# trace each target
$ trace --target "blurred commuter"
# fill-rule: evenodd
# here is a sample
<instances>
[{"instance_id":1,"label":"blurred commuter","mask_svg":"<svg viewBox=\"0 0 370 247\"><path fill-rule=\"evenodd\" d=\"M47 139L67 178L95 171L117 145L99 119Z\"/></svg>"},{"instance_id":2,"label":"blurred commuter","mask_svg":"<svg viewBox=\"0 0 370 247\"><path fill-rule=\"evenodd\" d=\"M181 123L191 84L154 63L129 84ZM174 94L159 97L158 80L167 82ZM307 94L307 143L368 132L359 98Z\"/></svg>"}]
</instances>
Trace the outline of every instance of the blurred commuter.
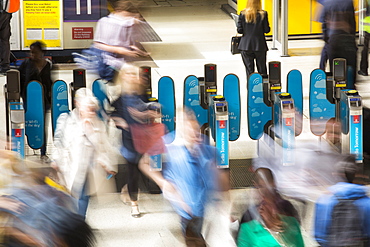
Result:
<instances>
[{"instance_id":1,"label":"blurred commuter","mask_svg":"<svg viewBox=\"0 0 370 247\"><path fill-rule=\"evenodd\" d=\"M6 75L6 73L10 68L10 56L11 52L10 45L11 28L10 21L11 23L12 13L13 13L18 11L20 6L20 0L0 0L0 75Z\"/></svg>"},{"instance_id":2,"label":"blurred commuter","mask_svg":"<svg viewBox=\"0 0 370 247\"><path fill-rule=\"evenodd\" d=\"M328 40L326 39L327 35L325 34L323 34L323 38L325 43L321 53L319 66L320 70L321 68L324 72L326 69L328 58ZM321 23L325 22L324 21L324 15L323 8L317 8L321 11L318 14L319 17L317 21ZM325 0L317 0L318 3L322 5L324 5ZM328 30L322 30L323 32Z\"/></svg>"},{"instance_id":3,"label":"blurred commuter","mask_svg":"<svg viewBox=\"0 0 370 247\"><path fill-rule=\"evenodd\" d=\"M133 136L131 130L132 126L146 123L148 120L160 117L162 116L154 110L148 110L148 98L146 94L146 85L144 81L139 78L139 68L129 64L125 64L122 68L117 78L117 83L121 85L122 89L122 95L111 105L116 109L112 112L111 116L118 128L122 130L122 141L121 154L126 159L128 166L128 180L127 187L132 207L131 214L134 217L140 217L140 213L138 205L138 187L140 175L138 164L143 154L136 150ZM125 195L126 191L126 185L122 190L123 201L126 203L126 199Z\"/></svg>"},{"instance_id":4,"label":"blurred commuter","mask_svg":"<svg viewBox=\"0 0 370 247\"><path fill-rule=\"evenodd\" d=\"M344 58L347 62L347 67L351 67L353 71L353 82L356 83L356 75L355 71L357 70L356 63L357 65L357 48L355 40L356 26L354 8L352 0L325 0L324 3L323 18L322 29L324 36L324 41L328 43L328 53L330 69L331 73L333 70L333 59L338 58Z\"/></svg>"},{"instance_id":5,"label":"blurred commuter","mask_svg":"<svg viewBox=\"0 0 370 247\"><path fill-rule=\"evenodd\" d=\"M86 88L82 88L76 91L75 98L76 108L70 113L64 113L58 119L54 138L54 142L56 149L54 156L55 164L53 164L64 176L65 183L67 188L78 201L78 213L85 217L88 205L90 195L94 195L101 191L107 176L116 174L116 168L112 166L111 153L112 149L110 144L105 123L96 115L99 108L99 103L90 90Z\"/></svg>"},{"instance_id":6,"label":"blurred commuter","mask_svg":"<svg viewBox=\"0 0 370 247\"><path fill-rule=\"evenodd\" d=\"M35 169L32 171L29 167L29 162L20 160L15 152L0 150L0 165L1 169L0 182L0 225L1 229L0 238L0 246L57 246L80 247L87 247L94 246L95 239L92 230L80 215L76 214L75 204L72 197L51 187L38 178L42 177L41 173Z\"/></svg>"},{"instance_id":7,"label":"blurred commuter","mask_svg":"<svg viewBox=\"0 0 370 247\"><path fill-rule=\"evenodd\" d=\"M365 13L365 17L362 21L363 28L364 34L364 42L363 49L361 53L360 69L358 72L359 75L368 76L368 61L369 51L370 31L370 10L369 1L367 0L365 2L365 6L366 10Z\"/></svg>"},{"instance_id":8,"label":"blurred commuter","mask_svg":"<svg viewBox=\"0 0 370 247\"><path fill-rule=\"evenodd\" d=\"M136 6L131 1L121 0L116 0L114 1L110 1L114 11L106 17L101 18L98 22L94 38L94 46L95 52L101 56L101 62L99 65L98 71L101 78L109 81L113 81L114 76L128 59L141 56L147 56L148 54L135 46L135 43L133 31L133 27L138 21L137 19L140 15Z\"/></svg>"},{"instance_id":9,"label":"blurred commuter","mask_svg":"<svg viewBox=\"0 0 370 247\"><path fill-rule=\"evenodd\" d=\"M353 156L342 156L342 160L334 165L334 170L340 182L329 188L331 193L323 195L318 199L315 206L314 231L315 239L322 247L343 246L368 246L370 233L370 199L367 195L368 189L364 186L351 183L355 180L358 167Z\"/></svg>"},{"instance_id":10,"label":"blurred commuter","mask_svg":"<svg viewBox=\"0 0 370 247\"><path fill-rule=\"evenodd\" d=\"M153 179L159 186L162 189L164 197L169 200L181 218L181 225L187 246L207 246L201 233L202 229L205 209L211 192L222 189L227 188L227 183L224 178L224 174L220 174L217 168L217 163L219 159L217 150L214 147L207 144L205 137L200 134L200 126L193 112L189 110L184 110L182 114L178 114L177 119L177 129L175 141L171 144L166 145L165 161L163 165L162 173L150 170L148 156L142 159L140 167L145 174ZM174 135L174 133L170 133L167 135Z\"/></svg>"},{"instance_id":11,"label":"blurred commuter","mask_svg":"<svg viewBox=\"0 0 370 247\"><path fill-rule=\"evenodd\" d=\"M258 189L260 202L256 205L252 205L243 216L240 227L237 239L238 246L298 246L296 247L304 246L303 240L300 229L298 214L296 210L290 202L282 198L277 191L276 188L272 172L267 168L260 168L256 170L256 186Z\"/></svg>"},{"instance_id":12,"label":"blurred commuter","mask_svg":"<svg viewBox=\"0 0 370 247\"><path fill-rule=\"evenodd\" d=\"M265 37L265 33L270 32L270 28L268 20L268 16L266 11L262 10L260 0L248 0L247 5L245 9L241 11L238 22L237 28L237 32L243 34L238 48L241 50L242 59L246 68L247 78L248 80L249 75L255 72L254 60L256 62L258 73L263 75L267 75L266 56L268 49Z\"/></svg>"},{"instance_id":13,"label":"blurred commuter","mask_svg":"<svg viewBox=\"0 0 370 247\"><path fill-rule=\"evenodd\" d=\"M51 76L52 62L48 59L44 57L46 48L44 43L37 41L30 45L30 57L25 59L19 68L20 74L20 78L21 96L23 100L25 110L27 110L27 86L29 82L34 80L38 81L42 84L43 88L44 100L44 113L45 117L44 132L44 143L41 149L41 160L45 162L50 162L50 158L46 155L47 149L47 132L48 126L46 123L47 118L46 117L46 113L50 110L51 106L51 91L52 81Z\"/></svg>"}]
</instances>

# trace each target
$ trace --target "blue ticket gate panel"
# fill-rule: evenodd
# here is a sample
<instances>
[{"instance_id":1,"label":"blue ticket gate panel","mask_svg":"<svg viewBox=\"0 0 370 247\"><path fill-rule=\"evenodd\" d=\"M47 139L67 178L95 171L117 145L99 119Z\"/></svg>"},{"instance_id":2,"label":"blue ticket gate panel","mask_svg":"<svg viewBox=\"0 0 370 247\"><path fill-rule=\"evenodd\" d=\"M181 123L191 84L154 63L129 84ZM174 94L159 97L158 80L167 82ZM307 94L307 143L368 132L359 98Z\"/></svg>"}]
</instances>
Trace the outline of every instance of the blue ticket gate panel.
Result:
<instances>
[{"instance_id":1,"label":"blue ticket gate panel","mask_svg":"<svg viewBox=\"0 0 370 247\"><path fill-rule=\"evenodd\" d=\"M52 88L52 104L51 111L52 121L52 125L53 133L55 132L57 120L62 113L68 113L69 111L68 90L68 88L67 83L61 80L58 80L53 83Z\"/></svg>"},{"instance_id":2,"label":"blue ticket gate panel","mask_svg":"<svg viewBox=\"0 0 370 247\"><path fill-rule=\"evenodd\" d=\"M101 79L98 79L94 81L92 85L92 91L94 95L97 99L99 103L100 107L98 114L98 116L102 119L104 119L106 114L105 107L106 105L110 103L107 94L107 89L105 84L104 83Z\"/></svg>"},{"instance_id":3,"label":"blue ticket gate panel","mask_svg":"<svg viewBox=\"0 0 370 247\"><path fill-rule=\"evenodd\" d=\"M10 111L11 133L11 143L12 145L11 150L17 152L21 158L24 158L25 154L24 149L25 151L25 116L23 107L22 103L18 102L10 102L9 105Z\"/></svg>"},{"instance_id":4,"label":"blue ticket gate panel","mask_svg":"<svg viewBox=\"0 0 370 247\"><path fill-rule=\"evenodd\" d=\"M223 86L223 94L228 105L229 119L229 139L230 141L234 141L238 139L240 135L240 121L241 111L240 104L241 106L240 99L240 93L239 79L236 75L232 74L229 74L224 77Z\"/></svg>"},{"instance_id":5,"label":"blue ticket gate panel","mask_svg":"<svg viewBox=\"0 0 370 247\"><path fill-rule=\"evenodd\" d=\"M220 155L220 159L218 163L218 168L229 168L229 123L228 104L223 96L218 95L213 97L210 103L210 109L213 113L210 122L213 122L212 127L213 125L212 132L214 132L214 137L216 145L216 149L218 150Z\"/></svg>"},{"instance_id":6,"label":"blue ticket gate panel","mask_svg":"<svg viewBox=\"0 0 370 247\"><path fill-rule=\"evenodd\" d=\"M296 70L292 70L288 73L287 78L287 91L291 96L294 100L295 112L295 135L297 136L301 134L303 127L303 94L302 79L302 75L300 71Z\"/></svg>"},{"instance_id":7,"label":"blue ticket gate panel","mask_svg":"<svg viewBox=\"0 0 370 247\"><path fill-rule=\"evenodd\" d=\"M198 122L201 127L208 123L208 111L201 106L199 96L200 95L199 88L199 81L197 77L192 75L189 75L189 76L185 78L184 87L184 106L188 108L193 110Z\"/></svg>"},{"instance_id":8,"label":"blue ticket gate panel","mask_svg":"<svg viewBox=\"0 0 370 247\"><path fill-rule=\"evenodd\" d=\"M363 134L363 118L362 114L363 112L362 99L356 90L341 90L340 107L340 116L342 137L341 141L342 143L341 148L342 153L349 153L354 155L357 163L363 163L363 142L362 138Z\"/></svg>"},{"instance_id":9,"label":"blue ticket gate panel","mask_svg":"<svg viewBox=\"0 0 370 247\"><path fill-rule=\"evenodd\" d=\"M327 98L327 92L326 75L324 71L320 69L316 69L311 72L310 79L309 105L310 121L310 127L311 131L314 135L321 136L325 134L326 130L326 124L328 120L335 117L335 105L329 102Z\"/></svg>"},{"instance_id":10,"label":"blue ticket gate panel","mask_svg":"<svg viewBox=\"0 0 370 247\"><path fill-rule=\"evenodd\" d=\"M264 100L263 85L263 80L261 75L257 73L252 73L249 77L247 84L247 95L248 105L247 109L248 117L248 133L251 139L256 140L260 139L263 134L265 126L272 118L272 108L265 104Z\"/></svg>"},{"instance_id":11,"label":"blue ticket gate panel","mask_svg":"<svg viewBox=\"0 0 370 247\"><path fill-rule=\"evenodd\" d=\"M295 161L294 148L295 150L295 108L293 99L289 93L276 93L275 97L274 108L274 126L275 140L282 148L282 155L278 156L283 158L281 163L284 165L293 165Z\"/></svg>"},{"instance_id":12,"label":"blue ticket gate panel","mask_svg":"<svg viewBox=\"0 0 370 247\"><path fill-rule=\"evenodd\" d=\"M44 96L43 87L40 82L36 81L30 81L27 86L27 110L25 116L25 131L27 138L27 142L30 147L34 149L38 149L42 147L44 143L45 136L44 135L45 116L44 105Z\"/></svg>"},{"instance_id":13,"label":"blue ticket gate panel","mask_svg":"<svg viewBox=\"0 0 370 247\"><path fill-rule=\"evenodd\" d=\"M158 83L158 101L161 105L162 120L161 120L165 125L167 129L168 132L173 132L175 129L176 106L175 103L175 95L174 82L172 78L167 76L163 76L165 77L161 77ZM174 140L172 139L171 143Z\"/></svg>"}]
</instances>

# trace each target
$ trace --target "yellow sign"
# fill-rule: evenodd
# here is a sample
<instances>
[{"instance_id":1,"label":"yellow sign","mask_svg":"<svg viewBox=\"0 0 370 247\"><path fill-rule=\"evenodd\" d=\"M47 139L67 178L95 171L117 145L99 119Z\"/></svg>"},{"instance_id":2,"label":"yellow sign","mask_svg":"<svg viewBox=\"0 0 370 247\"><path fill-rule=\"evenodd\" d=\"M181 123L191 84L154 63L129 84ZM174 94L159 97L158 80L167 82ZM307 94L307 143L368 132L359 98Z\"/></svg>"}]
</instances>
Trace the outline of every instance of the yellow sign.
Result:
<instances>
[{"instance_id":1,"label":"yellow sign","mask_svg":"<svg viewBox=\"0 0 370 247\"><path fill-rule=\"evenodd\" d=\"M41 1L34 1L23 0L22 10L23 18L23 47L28 48L33 42L38 41L42 41L46 44L47 48L62 48L62 32L61 9L61 1L57 0Z\"/></svg>"}]
</instances>

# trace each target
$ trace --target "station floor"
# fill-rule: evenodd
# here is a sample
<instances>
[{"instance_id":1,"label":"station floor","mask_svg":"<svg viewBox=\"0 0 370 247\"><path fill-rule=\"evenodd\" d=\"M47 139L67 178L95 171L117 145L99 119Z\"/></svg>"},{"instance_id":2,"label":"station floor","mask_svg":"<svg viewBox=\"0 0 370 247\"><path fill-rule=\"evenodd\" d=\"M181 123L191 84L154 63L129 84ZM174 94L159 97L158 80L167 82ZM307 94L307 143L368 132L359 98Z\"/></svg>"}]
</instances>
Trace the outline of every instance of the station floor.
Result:
<instances>
[{"instance_id":1,"label":"station floor","mask_svg":"<svg viewBox=\"0 0 370 247\"><path fill-rule=\"evenodd\" d=\"M247 130L246 110L247 106L246 102L247 94L245 69L240 55L231 55L230 50L230 40L236 33L236 28L233 19L221 9L221 4L225 4L227 0L144 0L141 14L163 41L155 42L142 43L146 50L150 53L153 60L141 64L152 66L153 96L157 94L157 82L161 76L171 76L175 83L176 99L177 107L183 104L183 81L189 75L204 76L204 64L211 63L217 64L217 77L219 92L222 92L222 82L225 75L233 73L239 76L242 102L241 133L239 140L231 143L230 152L230 159L243 159L256 157L256 149L257 143L249 138ZM152 194L144 193L140 194L139 204L143 217L134 219L130 215L130 207L123 204L119 198L119 194L112 193L98 198L92 198L87 213L87 221L93 228L97 235L99 247L138 246L149 246L162 247L185 246L181 236L179 219L168 202L164 200L161 194ZM294 68L300 70L303 76L304 96L304 115L303 132L297 139L297 143L316 142L320 140L310 132L308 116L308 106L309 78L311 71L318 67L323 40L289 40L289 57L281 57L279 50L271 50L272 44L268 41L269 51L267 55L267 61L281 61L283 89L285 86L287 73ZM221 203L217 200L213 201L207 212L205 228L214 229L208 233L209 246L234 246L228 240L229 214L240 216L248 203L252 203L254 190L251 188L231 189L229 200ZM295 203L303 219L302 230L306 246L319 246L312 238L313 199L304 207L298 203ZM6 81L6 77L0 77L1 94L0 99L2 105L0 112L0 139L5 140L5 118L3 86ZM357 87L366 105L369 105L370 95L367 77L359 76ZM54 79L62 79L69 83L72 79L72 70L61 69L53 71ZM27 159L38 161L38 151L27 150ZM98 76L91 72L87 72L88 87ZM52 152L53 148L52 141L49 134L48 154Z\"/></svg>"}]
</instances>

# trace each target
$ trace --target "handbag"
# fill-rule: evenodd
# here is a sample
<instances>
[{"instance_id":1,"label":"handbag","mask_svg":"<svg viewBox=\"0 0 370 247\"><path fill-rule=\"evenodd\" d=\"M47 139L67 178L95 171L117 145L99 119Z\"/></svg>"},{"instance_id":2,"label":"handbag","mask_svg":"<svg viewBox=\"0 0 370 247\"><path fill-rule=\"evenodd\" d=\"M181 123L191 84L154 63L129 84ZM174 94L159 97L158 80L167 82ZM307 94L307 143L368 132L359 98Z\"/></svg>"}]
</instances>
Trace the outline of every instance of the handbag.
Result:
<instances>
[{"instance_id":1,"label":"handbag","mask_svg":"<svg viewBox=\"0 0 370 247\"><path fill-rule=\"evenodd\" d=\"M238 54L240 54L240 50L238 48L239 44L241 40L242 36L233 36L231 39L231 52L233 55Z\"/></svg>"},{"instance_id":2,"label":"handbag","mask_svg":"<svg viewBox=\"0 0 370 247\"><path fill-rule=\"evenodd\" d=\"M165 125L162 123L151 123L149 124L130 124L130 130L133 140L134 147L136 151L142 154L148 153L150 155L155 155L160 154L165 152L165 146L162 138L165 133Z\"/></svg>"}]
</instances>

